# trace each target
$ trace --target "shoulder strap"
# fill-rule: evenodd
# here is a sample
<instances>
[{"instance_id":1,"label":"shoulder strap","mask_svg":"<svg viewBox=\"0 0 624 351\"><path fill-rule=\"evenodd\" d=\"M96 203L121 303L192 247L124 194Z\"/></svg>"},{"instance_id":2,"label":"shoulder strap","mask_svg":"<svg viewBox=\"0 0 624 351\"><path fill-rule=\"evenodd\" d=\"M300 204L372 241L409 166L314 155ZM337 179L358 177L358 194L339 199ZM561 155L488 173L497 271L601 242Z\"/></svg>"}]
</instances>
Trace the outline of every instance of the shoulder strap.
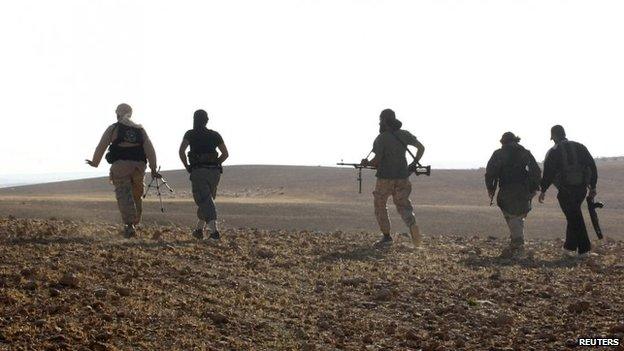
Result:
<instances>
[{"instance_id":1,"label":"shoulder strap","mask_svg":"<svg viewBox=\"0 0 624 351\"><path fill-rule=\"evenodd\" d=\"M403 146L405 149L414 160L416 159L415 155L410 151L406 143L403 142L394 132L390 132Z\"/></svg>"},{"instance_id":2,"label":"shoulder strap","mask_svg":"<svg viewBox=\"0 0 624 351\"><path fill-rule=\"evenodd\" d=\"M110 134L111 141L110 139L111 144L115 144L113 143L115 142L117 138L115 139L113 139L113 136L116 129L118 128L119 122L117 122L112 125L113 129L111 131L111 136Z\"/></svg>"}]
</instances>

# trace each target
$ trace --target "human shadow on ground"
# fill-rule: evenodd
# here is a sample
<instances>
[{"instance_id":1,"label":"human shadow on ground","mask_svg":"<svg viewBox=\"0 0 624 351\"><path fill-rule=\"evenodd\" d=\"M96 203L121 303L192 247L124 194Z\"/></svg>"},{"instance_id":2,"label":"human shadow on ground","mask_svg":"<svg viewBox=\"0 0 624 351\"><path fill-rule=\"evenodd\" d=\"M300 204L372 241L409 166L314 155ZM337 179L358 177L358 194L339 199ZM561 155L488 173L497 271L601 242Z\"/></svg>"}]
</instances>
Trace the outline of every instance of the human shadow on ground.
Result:
<instances>
[{"instance_id":1,"label":"human shadow on ground","mask_svg":"<svg viewBox=\"0 0 624 351\"><path fill-rule=\"evenodd\" d=\"M561 258L553 260L545 260L532 257L524 257L511 259L505 258L486 256L473 256L460 260L459 263L469 267L474 267L483 268L499 266L519 266L525 268L569 268L578 266L578 265L583 262L573 258Z\"/></svg>"},{"instance_id":2,"label":"human shadow on ground","mask_svg":"<svg viewBox=\"0 0 624 351\"><path fill-rule=\"evenodd\" d=\"M321 256L319 259L320 262L333 262L342 260L359 261L363 262L383 259L389 251L390 247L379 247L371 245L363 245L351 249L347 251L342 251L332 252Z\"/></svg>"}]
</instances>

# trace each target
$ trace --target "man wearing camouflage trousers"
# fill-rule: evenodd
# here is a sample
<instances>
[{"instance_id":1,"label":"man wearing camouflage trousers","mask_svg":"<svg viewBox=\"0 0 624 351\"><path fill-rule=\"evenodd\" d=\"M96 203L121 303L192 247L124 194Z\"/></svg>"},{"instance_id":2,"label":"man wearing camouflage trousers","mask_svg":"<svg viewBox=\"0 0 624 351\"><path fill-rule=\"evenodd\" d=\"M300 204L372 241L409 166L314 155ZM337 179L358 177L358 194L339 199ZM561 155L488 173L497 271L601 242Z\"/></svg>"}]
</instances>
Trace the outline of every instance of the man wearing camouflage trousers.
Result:
<instances>
[{"instance_id":1,"label":"man wearing camouflage trousers","mask_svg":"<svg viewBox=\"0 0 624 351\"><path fill-rule=\"evenodd\" d=\"M423 240L413 212L413 207L409 198L412 188L409 178L408 164L406 158L407 144L417 147L416 162L422 158L425 148L410 132L401 129L402 124L396 117L394 111L387 109L381 112L379 125L380 133L375 140L372 151L375 155L372 160L363 159L360 165L371 166L377 169L376 175L377 180L374 192L374 205L376 218L383 236L378 244L389 244L393 241L390 232L391 228L387 208L387 201L390 195L402 219L409 229L414 245L418 248Z\"/></svg>"},{"instance_id":2,"label":"man wearing camouflage trousers","mask_svg":"<svg viewBox=\"0 0 624 351\"><path fill-rule=\"evenodd\" d=\"M153 177L161 177L157 172L157 163L155 150L144 128L140 125L131 120L132 108L123 102L116 108L117 123L109 126L102 136L91 160L85 160L91 166L97 168L108 146L109 150L106 159L111 165L110 178L115 188L116 198L124 225L124 236L128 238L136 235L135 226L140 223L142 215L142 198L144 187L143 181L148 159Z\"/></svg>"}]
</instances>

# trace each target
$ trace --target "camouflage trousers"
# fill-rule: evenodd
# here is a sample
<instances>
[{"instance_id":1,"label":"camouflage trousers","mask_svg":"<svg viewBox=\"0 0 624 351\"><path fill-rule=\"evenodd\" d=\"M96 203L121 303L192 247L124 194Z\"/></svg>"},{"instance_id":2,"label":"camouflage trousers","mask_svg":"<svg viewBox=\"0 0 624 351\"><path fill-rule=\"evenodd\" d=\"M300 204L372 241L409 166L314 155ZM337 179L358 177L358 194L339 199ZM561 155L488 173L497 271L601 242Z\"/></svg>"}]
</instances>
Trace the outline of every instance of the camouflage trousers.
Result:
<instances>
[{"instance_id":1,"label":"camouflage trousers","mask_svg":"<svg viewBox=\"0 0 624 351\"><path fill-rule=\"evenodd\" d=\"M390 221L387 208L387 200L391 195L398 212L408 228L416 223L415 217L413 211L413 207L409 198L412 188L409 178L403 179L377 179L375 189L373 193L374 197L374 206L376 218L382 233L386 234L390 234Z\"/></svg>"},{"instance_id":2,"label":"camouflage trousers","mask_svg":"<svg viewBox=\"0 0 624 351\"><path fill-rule=\"evenodd\" d=\"M113 163L110 170L110 178L115 188L115 192L118 205L121 214L122 220L124 224L136 224L140 223L142 215L142 197L144 189L144 177L146 166L145 162L120 160Z\"/></svg>"},{"instance_id":3,"label":"camouflage trousers","mask_svg":"<svg viewBox=\"0 0 624 351\"><path fill-rule=\"evenodd\" d=\"M216 207L214 201L216 197L217 189L221 174L219 169L209 168L197 168L192 170L190 177L192 188L193 197L195 202L198 207L197 214L198 219L209 222L217 219Z\"/></svg>"}]
</instances>

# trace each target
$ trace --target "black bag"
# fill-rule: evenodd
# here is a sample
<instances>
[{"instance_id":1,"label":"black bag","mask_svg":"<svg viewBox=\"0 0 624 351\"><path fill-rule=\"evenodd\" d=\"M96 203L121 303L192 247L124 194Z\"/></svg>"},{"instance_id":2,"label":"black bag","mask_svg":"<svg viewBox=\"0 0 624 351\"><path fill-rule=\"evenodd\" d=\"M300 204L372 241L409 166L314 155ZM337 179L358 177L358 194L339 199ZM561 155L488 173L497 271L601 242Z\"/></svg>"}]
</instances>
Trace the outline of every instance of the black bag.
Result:
<instances>
[{"instance_id":1,"label":"black bag","mask_svg":"<svg viewBox=\"0 0 624 351\"><path fill-rule=\"evenodd\" d=\"M105 156L106 161L110 164L112 164L118 159L117 152L116 153L117 148L112 145L111 145L108 150L108 151Z\"/></svg>"}]
</instances>

